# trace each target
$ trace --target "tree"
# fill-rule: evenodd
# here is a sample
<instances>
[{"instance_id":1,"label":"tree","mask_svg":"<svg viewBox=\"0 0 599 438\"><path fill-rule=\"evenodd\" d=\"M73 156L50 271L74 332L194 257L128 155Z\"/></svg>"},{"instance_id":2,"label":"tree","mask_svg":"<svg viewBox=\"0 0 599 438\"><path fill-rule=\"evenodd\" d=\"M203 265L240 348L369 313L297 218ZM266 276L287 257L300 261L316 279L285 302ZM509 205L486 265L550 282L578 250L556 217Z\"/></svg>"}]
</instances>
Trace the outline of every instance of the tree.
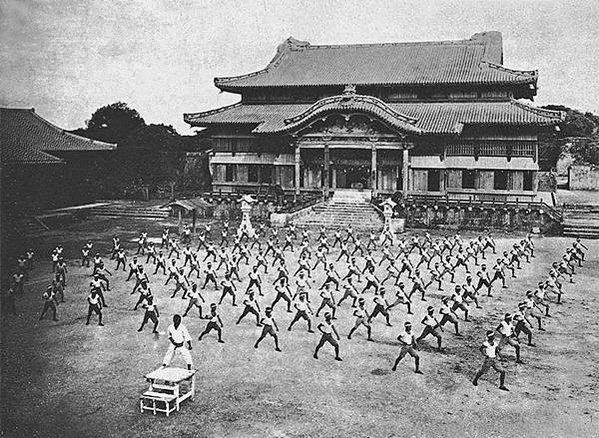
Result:
<instances>
[{"instance_id":1,"label":"tree","mask_svg":"<svg viewBox=\"0 0 599 438\"><path fill-rule=\"evenodd\" d=\"M558 159L567 153L570 153L579 161L587 162L595 164L599 164L599 153L597 148L598 140L597 132L599 128L599 116L589 112L584 113L562 105L548 105L541 108L552 110L563 111L566 115L564 121L559 124L559 131L546 135L541 138L543 145L543 154L539 156L540 165L543 170L548 170L555 167Z\"/></svg>"},{"instance_id":2,"label":"tree","mask_svg":"<svg viewBox=\"0 0 599 438\"><path fill-rule=\"evenodd\" d=\"M135 109L129 108L127 104L123 102L117 102L100 108L93 113L90 120L86 121L86 125L85 134L80 134L94 139L119 144L135 131L146 126L145 121Z\"/></svg>"}]
</instances>

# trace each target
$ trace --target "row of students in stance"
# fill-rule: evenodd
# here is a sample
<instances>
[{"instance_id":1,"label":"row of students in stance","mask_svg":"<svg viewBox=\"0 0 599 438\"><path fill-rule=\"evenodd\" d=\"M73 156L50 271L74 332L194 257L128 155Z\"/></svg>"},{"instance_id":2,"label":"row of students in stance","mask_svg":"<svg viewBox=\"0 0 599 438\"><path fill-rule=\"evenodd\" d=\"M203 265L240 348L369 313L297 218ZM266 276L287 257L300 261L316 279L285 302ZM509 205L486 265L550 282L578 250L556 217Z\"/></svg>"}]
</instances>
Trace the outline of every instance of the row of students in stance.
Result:
<instances>
[{"instance_id":1,"label":"row of students in stance","mask_svg":"<svg viewBox=\"0 0 599 438\"><path fill-rule=\"evenodd\" d=\"M188 299L183 318L196 307L200 318L208 321L198 340L215 330L219 342L223 342L223 322L219 314L223 303L230 296L232 306L236 307L241 285L245 280L240 270L252 262L242 300L243 309L236 322L240 324L247 315L252 315L262 330L255 344L256 349L267 336L273 339L275 350L280 351L278 325L272 313L279 302L285 302L287 312L294 313L288 331L299 321L306 321L308 332L313 333L313 319L324 311L324 319L315 325L321 336L313 354L316 359L321 348L328 343L334 348L336 360L340 360L340 337L335 325L338 309L345 300L350 300L354 322L347 336L349 340L361 328L365 328L368 341L372 339L372 323L380 315L389 327L392 308L405 305L407 315L411 315L414 297L426 302L429 287L443 292L438 309L429 305L421 322L423 328L419 336L414 335L412 322L406 321L398 338L401 346L393 371L407 354L414 358L416 372L421 374L418 347L429 336L436 338L438 350L442 350L442 334L447 323L453 325L456 336L460 336L458 313L467 322L472 303L479 309L481 293L491 298L494 285L499 281L504 289L508 272L513 279L520 268L534 257L534 245L530 234L496 258L491 271L487 271L486 252L496 253L496 243L489 232L467 241L458 234L435 239L428 233L395 242L395 237L384 231L380 237L371 232L367 244L361 243L360 236L350 227L343 233L336 229L332 245L327 230L321 229L315 243L306 229L299 231L292 225L283 232L260 225L256 237L237 235L230 244L225 222L218 249L212 242L213 238L209 224L199 237L197 250L191 249L191 238L183 232L184 248L164 229L160 247L149 242L147 232L140 233L135 254L129 258L118 237L113 239L110 255L115 271L129 271L125 282L135 280L130 294L139 294L134 310L141 305L145 310L139 332L149 321L153 322L153 332L157 333L160 316L148 273L153 264L152 283L157 282L160 275L167 277L164 286L174 283L173 300L181 290L181 299ZM524 333L532 347L532 330L535 319L539 330L543 330L542 319L549 314L549 293L553 293L561 304L563 280L572 281L576 266L581 266L586 248L578 238L560 260L552 264L547 278L539 283L536 291L528 291L513 315L508 314L481 347L485 361L474 382L491 367L500 372L500 386L503 390L505 374L497 358L504 346L512 346L520 363L519 334ZM111 290L109 277L113 275L97 251L92 258L93 243L89 240L81 250L81 266L92 269L86 324L95 313L102 326L102 309L107 307L105 293ZM58 245L51 254L54 279L43 294L44 304L40 319L50 311L57 320L57 305L64 301L67 272L62 246ZM168 329L170 344L164 363L169 364L174 351L181 351L191 367L191 355L183 353L192 342L178 314ZM456 284L448 294L443 288L445 278L452 284L460 267L467 275L463 284ZM263 288L273 288L275 297L263 311L256 296L265 297ZM219 293L220 299L203 311L205 300L202 291L208 289ZM319 267L324 270L325 280L320 286L312 283L313 274ZM266 283L260 271L267 275L269 268L277 271L274 281ZM299 242L299 254L291 273L287 267ZM339 246L336 262L329 261L330 251ZM311 305L316 293L321 301L315 313ZM391 299L385 284L392 280ZM337 270L342 259L345 268L341 274Z\"/></svg>"}]
</instances>

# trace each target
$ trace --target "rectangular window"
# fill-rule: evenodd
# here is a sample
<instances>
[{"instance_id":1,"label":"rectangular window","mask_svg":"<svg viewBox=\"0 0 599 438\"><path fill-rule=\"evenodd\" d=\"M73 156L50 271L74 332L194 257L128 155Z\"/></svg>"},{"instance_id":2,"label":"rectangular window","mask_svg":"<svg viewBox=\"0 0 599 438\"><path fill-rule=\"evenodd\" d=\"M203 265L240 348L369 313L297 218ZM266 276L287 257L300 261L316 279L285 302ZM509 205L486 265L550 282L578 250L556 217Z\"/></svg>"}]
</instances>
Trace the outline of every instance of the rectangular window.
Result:
<instances>
[{"instance_id":1,"label":"rectangular window","mask_svg":"<svg viewBox=\"0 0 599 438\"><path fill-rule=\"evenodd\" d=\"M526 191L533 191L533 171L524 171L523 182L523 190Z\"/></svg>"},{"instance_id":2,"label":"rectangular window","mask_svg":"<svg viewBox=\"0 0 599 438\"><path fill-rule=\"evenodd\" d=\"M440 171L438 170L429 170L428 173L427 190L435 192L440 190Z\"/></svg>"},{"instance_id":3,"label":"rectangular window","mask_svg":"<svg viewBox=\"0 0 599 438\"><path fill-rule=\"evenodd\" d=\"M232 164L228 164L230 165L226 165L225 180L227 182L232 182L236 180L236 165Z\"/></svg>"},{"instance_id":4,"label":"rectangular window","mask_svg":"<svg viewBox=\"0 0 599 438\"><path fill-rule=\"evenodd\" d=\"M273 182L274 166L270 165L261 165L260 168L260 182L269 184Z\"/></svg>"},{"instance_id":5,"label":"rectangular window","mask_svg":"<svg viewBox=\"0 0 599 438\"><path fill-rule=\"evenodd\" d=\"M475 187L475 179L476 171L472 170L463 170L462 173L462 188L467 189L474 189Z\"/></svg>"},{"instance_id":6,"label":"rectangular window","mask_svg":"<svg viewBox=\"0 0 599 438\"><path fill-rule=\"evenodd\" d=\"M248 165L248 182L256 183L259 182L259 173L258 175L259 170L259 166L257 165Z\"/></svg>"},{"instance_id":7,"label":"rectangular window","mask_svg":"<svg viewBox=\"0 0 599 438\"><path fill-rule=\"evenodd\" d=\"M507 190L508 176L508 172L506 171L500 170L502 171L495 171L494 174L494 189L497 190Z\"/></svg>"}]
</instances>

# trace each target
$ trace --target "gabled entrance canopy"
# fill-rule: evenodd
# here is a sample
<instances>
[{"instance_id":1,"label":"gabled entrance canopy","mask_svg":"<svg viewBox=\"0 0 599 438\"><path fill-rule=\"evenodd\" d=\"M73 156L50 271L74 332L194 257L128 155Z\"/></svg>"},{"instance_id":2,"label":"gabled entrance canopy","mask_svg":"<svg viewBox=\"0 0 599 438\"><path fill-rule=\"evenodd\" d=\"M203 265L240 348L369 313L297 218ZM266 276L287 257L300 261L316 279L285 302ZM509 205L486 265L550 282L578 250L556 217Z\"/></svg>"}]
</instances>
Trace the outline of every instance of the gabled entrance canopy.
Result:
<instances>
[{"instance_id":1,"label":"gabled entrance canopy","mask_svg":"<svg viewBox=\"0 0 599 438\"><path fill-rule=\"evenodd\" d=\"M296 134L304 130L319 120L324 120L329 114L343 114L348 121L351 114L364 114L378 121L390 130L399 134L402 138L408 135L421 135L425 132L416 126L418 120L395 111L384 102L376 97L364 95L357 95L353 85L347 85L343 94L321 99L315 103L302 113L284 120L284 125L272 131L271 134L287 133Z\"/></svg>"}]
</instances>

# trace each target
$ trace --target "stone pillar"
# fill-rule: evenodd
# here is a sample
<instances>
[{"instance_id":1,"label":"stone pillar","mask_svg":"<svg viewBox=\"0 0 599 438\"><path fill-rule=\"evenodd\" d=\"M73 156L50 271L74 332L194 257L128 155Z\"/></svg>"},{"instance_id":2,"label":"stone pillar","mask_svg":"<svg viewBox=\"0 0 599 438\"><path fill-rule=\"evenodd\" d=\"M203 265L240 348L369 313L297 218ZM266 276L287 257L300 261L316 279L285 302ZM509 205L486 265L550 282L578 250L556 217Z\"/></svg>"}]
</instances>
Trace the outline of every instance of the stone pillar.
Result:
<instances>
[{"instance_id":1,"label":"stone pillar","mask_svg":"<svg viewBox=\"0 0 599 438\"><path fill-rule=\"evenodd\" d=\"M324 173L323 177L324 181L324 194L327 199L329 195L329 178L330 154L329 147L327 143L325 141L324 148L324 166L323 171Z\"/></svg>"},{"instance_id":2,"label":"stone pillar","mask_svg":"<svg viewBox=\"0 0 599 438\"><path fill-rule=\"evenodd\" d=\"M402 191L405 199L408 195L408 188L409 180L408 176L409 168L409 157L408 148L404 145L403 153L402 166L403 164L402 173L402 185L403 183Z\"/></svg>"},{"instance_id":3,"label":"stone pillar","mask_svg":"<svg viewBox=\"0 0 599 438\"><path fill-rule=\"evenodd\" d=\"M336 190L336 176L337 170L334 166L332 169L332 177L331 175L332 183L332 189L335 190Z\"/></svg>"},{"instance_id":4,"label":"stone pillar","mask_svg":"<svg viewBox=\"0 0 599 438\"><path fill-rule=\"evenodd\" d=\"M377 174L377 149L375 143L373 143L372 146L371 172L371 191L373 196L377 196L377 179L378 181Z\"/></svg>"},{"instance_id":5,"label":"stone pillar","mask_svg":"<svg viewBox=\"0 0 599 438\"><path fill-rule=\"evenodd\" d=\"M300 163L301 157L300 152L300 148L299 144L296 143L295 148L295 194L298 195L300 194Z\"/></svg>"},{"instance_id":6,"label":"stone pillar","mask_svg":"<svg viewBox=\"0 0 599 438\"><path fill-rule=\"evenodd\" d=\"M242 212L242 220L236 235L240 236L245 233L250 237L255 237L255 231L251 223L251 215L252 205L257 201L252 196L248 195L244 195L241 199L241 206L240 208Z\"/></svg>"}]
</instances>

